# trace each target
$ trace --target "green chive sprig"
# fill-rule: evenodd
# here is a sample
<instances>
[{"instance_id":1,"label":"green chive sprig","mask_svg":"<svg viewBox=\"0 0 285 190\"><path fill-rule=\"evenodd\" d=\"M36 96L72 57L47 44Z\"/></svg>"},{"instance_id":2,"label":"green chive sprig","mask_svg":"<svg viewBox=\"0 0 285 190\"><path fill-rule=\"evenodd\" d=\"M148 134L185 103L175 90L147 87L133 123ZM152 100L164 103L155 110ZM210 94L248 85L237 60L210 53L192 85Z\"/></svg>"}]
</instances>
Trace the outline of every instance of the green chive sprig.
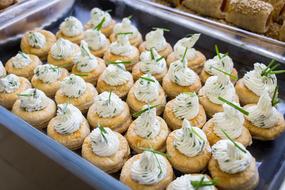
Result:
<instances>
[{"instance_id":1,"label":"green chive sprig","mask_svg":"<svg viewBox=\"0 0 285 190\"><path fill-rule=\"evenodd\" d=\"M106 20L106 19L104 16L103 18L97 26L96 25L94 29L98 31L100 31L103 26L103 25Z\"/></svg>"},{"instance_id":2,"label":"green chive sprig","mask_svg":"<svg viewBox=\"0 0 285 190\"><path fill-rule=\"evenodd\" d=\"M131 64L131 61L109 61L108 64L112 64L117 65L118 64L122 64L126 65L127 64Z\"/></svg>"},{"instance_id":3,"label":"green chive sprig","mask_svg":"<svg viewBox=\"0 0 285 190\"><path fill-rule=\"evenodd\" d=\"M154 82L156 81L150 78L141 76L140 79L142 79L150 82Z\"/></svg>"},{"instance_id":4,"label":"green chive sprig","mask_svg":"<svg viewBox=\"0 0 285 190\"><path fill-rule=\"evenodd\" d=\"M218 182L216 179L204 181L205 177L204 175L201 179L202 180L196 181L191 181L191 185L196 189L194 190L198 190L200 188L208 186L215 186Z\"/></svg>"},{"instance_id":5,"label":"green chive sprig","mask_svg":"<svg viewBox=\"0 0 285 190\"><path fill-rule=\"evenodd\" d=\"M23 57L26 59L29 59L29 57L27 57L27 55L21 51L17 52Z\"/></svg>"},{"instance_id":6,"label":"green chive sprig","mask_svg":"<svg viewBox=\"0 0 285 190\"><path fill-rule=\"evenodd\" d=\"M127 17L125 18L131 19L132 19L132 17L134 16L130 15Z\"/></svg>"},{"instance_id":7,"label":"green chive sprig","mask_svg":"<svg viewBox=\"0 0 285 190\"><path fill-rule=\"evenodd\" d=\"M191 132L202 141L205 141L193 128L191 125Z\"/></svg>"},{"instance_id":8,"label":"green chive sprig","mask_svg":"<svg viewBox=\"0 0 285 190\"><path fill-rule=\"evenodd\" d=\"M151 148L143 148L144 151L147 151L152 152L152 153L161 155L167 158L168 158L171 156L167 154L153 149Z\"/></svg>"},{"instance_id":9,"label":"green chive sprig","mask_svg":"<svg viewBox=\"0 0 285 190\"><path fill-rule=\"evenodd\" d=\"M170 29L158 27L154 27L152 28L153 30L160 29L166 32L170 32Z\"/></svg>"},{"instance_id":10,"label":"green chive sprig","mask_svg":"<svg viewBox=\"0 0 285 190\"><path fill-rule=\"evenodd\" d=\"M246 153L246 150L245 150L241 147L228 135L224 129L221 129L221 130L223 133L235 146L236 147L244 153Z\"/></svg>"},{"instance_id":11,"label":"green chive sprig","mask_svg":"<svg viewBox=\"0 0 285 190\"><path fill-rule=\"evenodd\" d=\"M111 102L112 91L110 91L109 93L108 100L109 105Z\"/></svg>"},{"instance_id":12,"label":"green chive sprig","mask_svg":"<svg viewBox=\"0 0 285 190\"><path fill-rule=\"evenodd\" d=\"M275 60L274 59L272 60L271 61L266 68L262 71L261 76L266 76L274 74L280 74L285 73L285 70L274 70L277 69L280 65L279 63L275 63Z\"/></svg>"},{"instance_id":13,"label":"green chive sprig","mask_svg":"<svg viewBox=\"0 0 285 190\"><path fill-rule=\"evenodd\" d=\"M213 66L210 67L228 76L232 79L234 80L238 80L239 79L235 76L227 72Z\"/></svg>"},{"instance_id":14,"label":"green chive sprig","mask_svg":"<svg viewBox=\"0 0 285 190\"><path fill-rule=\"evenodd\" d=\"M153 48L150 49L151 60L154 60L155 59L153 51Z\"/></svg>"},{"instance_id":15,"label":"green chive sprig","mask_svg":"<svg viewBox=\"0 0 285 190\"><path fill-rule=\"evenodd\" d=\"M156 62L158 62L163 59L165 58L162 56L160 58L156 59Z\"/></svg>"},{"instance_id":16,"label":"green chive sprig","mask_svg":"<svg viewBox=\"0 0 285 190\"><path fill-rule=\"evenodd\" d=\"M234 108L242 113L247 116L249 115L249 112L245 110L239 106L238 106L231 102L227 100L220 96L219 95L218 99L223 102Z\"/></svg>"},{"instance_id":17,"label":"green chive sprig","mask_svg":"<svg viewBox=\"0 0 285 190\"><path fill-rule=\"evenodd\" d=\"M185 59L188 49L186 46L181 62L182 60L182 63Z\"/></svg>"},{"instance_id":18,"label":"green chive sprig","mask_svg":"<svg viewBox=\"0 0 285 190\"><path fill-rule=\"evenodd\" d=\"M276 106L280 101L278 97L278 86L276 86L274 91L271 103L272 103L272 106Z\"/></svg>"},{"instance_id":19,"label":"green chive sprig","mask_svg":"<svg viewBox=\"0 0 285 190\"><path fill-rule=\"evenodd\" d=\"M117 33L117 35L129 35L134 33L132 32L119 32L121 33Z\"/></svg>"},{"instance_id":20,"label":"green chive sprig","mask_svg":"<svg viewBox=\"0 0 285 190\"><path fill-rule=\"evenodd\" d=\"M88 73L77 73L74 75L82 77L88 76Z\"/></svg>"},{"instance_id":21,"label":"green chive sprig","mask_svg":"<svg viewBox=\"0 0 285 190\"><path fill-rule=\"evenodd\" d=\"M142 109L142 110L137 112L133 114L133 117L138 117L143 113L157 107L161 105L159 103L158 105L150 106L146 107L148 108Z\"/></svg>"},{"instance_id":22,"label":"green chive sprig","mask_svg":"<svg viewBox=\"0 0 285 190\"><path fill-rule=\"evenodd\" d=\"M29 97L34 95L32 94L17 94L17 96Z\"/></svg>"},{"instance_id":23,"label":"green chive sprig","mask_svg":"<svg viewBox=\"0 0 285 190\"><path fill-rule=\"evenodd\" d=\"M100 133L102 136L105 142L108 143L108 140L106 136L104 135L108 133L107 132L104 128L105 127L103 127L99 124L97 124L98 129L99 127Z\"/></svg>"}]
</instances>

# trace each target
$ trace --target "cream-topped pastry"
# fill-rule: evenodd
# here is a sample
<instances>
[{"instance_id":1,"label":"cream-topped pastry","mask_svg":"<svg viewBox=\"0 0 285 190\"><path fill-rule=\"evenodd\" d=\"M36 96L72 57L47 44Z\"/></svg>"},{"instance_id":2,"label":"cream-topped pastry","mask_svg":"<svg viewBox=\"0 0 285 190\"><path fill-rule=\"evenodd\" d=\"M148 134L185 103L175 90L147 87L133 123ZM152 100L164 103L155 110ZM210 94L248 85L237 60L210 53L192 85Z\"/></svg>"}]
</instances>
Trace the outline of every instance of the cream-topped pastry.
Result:
<instances>
[{"instance_id":1,"label":"cream-topped pastry","mask_svg":"<svg viewBox=\"0 0 285 190\"><path fill-rule=\"evenodd\" d=\"M19 52L16 56L11 59L12 64L14 68L21 69L27 66L32 63L32 61L30 57L28 57L30 56L22 52Z\"/></svg>"},{"instance_id":2,"label":"cream-topped pastry","mask_svg":"<svg viewBox=\"0 0 285 190\"><path fill-rule=\"evenodd\" d=\"M32 32L28 32L27 39L29 46L33 48L39 49L44 48L47 42L47 40L45 36L41 33L37 31L30 31Z\"/></svg>"},{"instance_id":3,"label":"cream-topped pastry","mask_svg":"<svg viewBox=\"0 0 285 190\"><path fill-rule=\"evenodd\" d=\"M67 77L63 80L60 88L64 95L68 97L75 98L79 97L84 93L87 88L85 81L80 77L72 74L71 75Z\"/></svg>"},{"instance_id":4,"label":"cream-topped pastry","mask_svg":"<svg viewBox=\"0 0 285 190\"><path fill-rule=\"evenodd\" d=\"M228 73L232 73L233 67L234 69L234 64L232 59L228 55L220 53L220 57L217 55L212 59L210 59L206 61L204 66L204 70L211 75L216 75L219 71L213 68L216 68ZM221 59L219 58L221 57Z\"/></svg>"},{"instance_id":5,"label":"cream-topped pastry","mask_svg":"<svg viewBox=\"0 0 285 190\"><path fill-rule=\"evenodd\" d=\"M109 41L106 37L100 30L93 29L89 29L84 32L84 39L88 44L89 48L94 52L104 48L107 46L109 46ZM101 57L100 55L99 57Z\"/></svg>"},{"instance_id":6,"label":"cream-topped pastry","mask_svg":"<svg viewBox=\"0 0 285 190\"><path fill-rule=\"evenodd\" d=\"M3 93L12 93L16 91L20 86L20 80L18 76L17 78L17 76L13 74L10 74L2 78L0 78L0 92Z\"/></svg>"},{"instance_id":7,"label":"cream-topped pastry","mask_svg":"<svg viewBox=\"0 0 285 190\"><path fill-rule=\"evenodd\" d=\"M91 21L92 26L96 26L101 22L103 18L105 18L105 22L104 22L102 27L104 28L107 27L110 23L111 25L112 20L111 15L109 13L98 8L93 8L90 13L91 18L90 23Z\"/></svg>"},{"instance_id":8,"label":"cream-topped pastry","mask_svg":"<svg viewBox=\"0 0 285 190\"><path fill-rule=\"evenodd\" d=\"M152 31L147 34L146 33L145 40L146 38L145 45L147 50L151 50L149 49L154 48L158 51L161 51L167 48L167 44L166 40L164 36L164 33L163 29L157 29L153 31Z\"/></svg>"},{"instance_id":9,"label":"cream-topped pastry","mask_svg":"<svg viewBox=\"0 0 285 190\"><path fill-rule=\"evenodd\" d=\"M123 35L118 35L117 40L118 41L113 42L110 46L110 52L113 54L123 56L129 57L132 56L135 52L135 47L134 47L129 43L128 39L128 35L125 35L121 34Z\"/></svg>"},{"instance_id":10,"label":"cream-topped pastry","mask_svg":"<svg viewBox=\"0 0 285 190\"><path fill-rule=\"evenodd\" d=\"M116 34L121 33L130 33L129 35L129 39L131 39L136 38L139 34L139 32L137 28L132 24L130 19L128 18L123 18L122 22L121 23L117 23L114 28L113 32Z\"/></svg>"},{"instance_id":11,"label":"cream-topped pastry","mask_svg":"<svg viewBox=\"0 0 285 190\"><path fill-rule=\"evenodd\" d=\"M3 64L0 60L0 78L5 77L7 73L4 66L3 65Z\"/></svg>"},{"instance_id":12,"label":"cream-topped pastry","mask_svg":"<svg viewBox=\"0 0 285 190\"><path fill-rule=\"evenodd\" d=\"M57 67L49 64L44 64L46 65L41 65L37 66L35 70L34 71L35 76L39 81L40 79L43 83L50 84L56 82L61 76L61 72L60 68Z\"/></svg>"},{"instance_id":13,"label":"cream-topped pastry","mask_svg":"<svg viewBox=\"0 0 285 190\"><path fill-rule=\"evenodd\" d=\"M41 91L37 89L33 89L31 88L24 91L19 95L20 103L20 107L24 109L24 110L28 112L32 112L42 110L48 106L49 102L49 100L47 96Z\"/></svg>"},{"instance_id":14,"label":"cream-topped pastry","mask_svg":"<svg viewBox=\"0 0 285 190\"><path fill-rule=\"evenodd\" d=\"M172 106L173 112L176 117L182 120L185 119L190 120L197 116L199 112L199 101L198 96L194 93L180 93L174 100L174 102Z\"/></svg>"},{"instance_id":15,"label":"cream-topped pastry","mask_svg":"<svg viewBox=\"0 0 285 190\"><path fill-rule=\"evenodd\" d=\"M111 86L117 86L122 85L126 83L130 80L132 79L132 75L127 71L126 70L124 65L122 64L114 65L116 64L109 64L105 71L103 73L101 77L102 80L106 83Z\"/></svg>"},{"instance_id":16,"label":"cream-topped pastry","mask_svg":"<svg viewBox=\"0 0 285 190\"><path fill-rule=\"evenodd\" d=\"M51 55L54 59L59 60L66 59L70 57L74 57L79 54L75 51L76 50L75 45L77 48L77 46L68 40L61 38L59 39L58 39L56 43L52 46L50 51Z\"/></svg>"},{"instance_id":17,"label":"cream-topped pastry","mask_svg":"<svg viewBox=\"0 0 285 190\"><path fill-rule=\"evenodd\" d=\"M69 37L72 37L77 36L83 33L83 26L81 22L76 18L72 16L68 17L64 20L65 21L61 23L59 28L61 32L65 35Z\"/></svg>"},{"instance_id":18,"label":"cream-topped pastry","mask_svg":"<svg viewBox=\"0 0 285 190\"><path fill-rule=\"evenodd\" d=\"M157 74L161 74L165 69L167 69L166 63L164 58L161 58L161 57L155 49L151 49L153 50L143 52L141 53L140 58L141 61L139 65L140 70L144 73L149 73L153 75Z\"/></svg>"},{"instance_id":19,"label":"cream-topped pastry","mask_svg":"<svg viewBox=\"0 0 285 190\"><path fill-rule=\"evenodd\" d=\"M183 38L178 41L174 46L174 53L176 57L177 58L181 59L184 55L186 47L187 48L187 52L186 53L185 58L188 62L188 60L193 60L196 56L196 52L197 52L195 48L193 48L193 47L199 39L200 38L200 34L193 34L192 36Z\"/></svg>"}]
</instances>

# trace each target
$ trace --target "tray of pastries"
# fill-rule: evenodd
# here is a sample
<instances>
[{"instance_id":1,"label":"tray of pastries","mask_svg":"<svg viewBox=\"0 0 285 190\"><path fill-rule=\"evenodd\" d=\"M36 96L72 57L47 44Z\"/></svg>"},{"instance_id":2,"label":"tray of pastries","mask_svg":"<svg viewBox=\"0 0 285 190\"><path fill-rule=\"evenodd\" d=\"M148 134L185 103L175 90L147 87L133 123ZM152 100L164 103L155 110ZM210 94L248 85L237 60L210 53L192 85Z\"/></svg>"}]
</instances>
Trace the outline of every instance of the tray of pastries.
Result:
<instances>
[{"instance_id":1,"label":"tray of pastries","mask_svg":"<svg viewBox=\"0 0 285 190\"><path fill-rule=\"evenodd\" d=\"M128 0L120 1L93 1L87 2L82 0L75 3L72 14L68 16L58 25L51 28L35 28L23 34L9 54L1 56L0 73L0 124L12 131L41 152L55 161L95 189L136 189L140 190L155 189L160 190L201 189L214 190L218 189L233 190L246 189L251 190L278 189L283 181L285 141L284 98L284 64L236 45L194 30L186 24L187 19L179 17L179 23L171 14L167 15Z\"/></svg>"}]
</instances>

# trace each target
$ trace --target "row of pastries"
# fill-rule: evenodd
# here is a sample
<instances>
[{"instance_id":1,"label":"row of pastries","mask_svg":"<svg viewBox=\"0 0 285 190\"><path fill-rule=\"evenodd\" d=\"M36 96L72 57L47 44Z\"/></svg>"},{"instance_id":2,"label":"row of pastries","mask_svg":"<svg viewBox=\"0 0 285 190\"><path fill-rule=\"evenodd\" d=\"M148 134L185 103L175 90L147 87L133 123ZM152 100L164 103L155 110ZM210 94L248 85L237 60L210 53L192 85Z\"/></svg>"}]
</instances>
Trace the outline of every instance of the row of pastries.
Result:
<instances>
[{"instance_id":1,"label":"row of pastries","mask_svg":"<svg viewBox=\"0 0 285 190\"><path fill-rule=\"evenodd\" d=\"M116 23L108 12L95 8L91 10L91 19L84 25L74 17L68 17L60 26L56 36L48 31L37 29L24 35L21 42L21 52L7 61L5 67L0 64L0 104L38 129L47 129L47 135L72 150L82 148L82 156L101 169L109 173L121 171L120 180L133 189L166 189L170 190L181 189L216 189L215 185L222 189L254 189L258 183L259 176L254 158L246 148L252 144L252 138L264 140L274 140L285 130L285 122L283 116L275 107L277 96L277 87L276 68L273 63L268 66L261 63L254 63L254 69L246 73L241 80L237 78L238 74L229 55L220 53L216 47L217 56L209 60L193 47L201 35L197 34L180 39L173 47L164 38L165 29L157 28L147 34L144 42L141 34L129 18L125 18L120 22ZM175 179L173 168L185 174ZM210 176L201 173L208 168ZM41 63L47 60L47 64Z\"/></svg>"}]
</instances>

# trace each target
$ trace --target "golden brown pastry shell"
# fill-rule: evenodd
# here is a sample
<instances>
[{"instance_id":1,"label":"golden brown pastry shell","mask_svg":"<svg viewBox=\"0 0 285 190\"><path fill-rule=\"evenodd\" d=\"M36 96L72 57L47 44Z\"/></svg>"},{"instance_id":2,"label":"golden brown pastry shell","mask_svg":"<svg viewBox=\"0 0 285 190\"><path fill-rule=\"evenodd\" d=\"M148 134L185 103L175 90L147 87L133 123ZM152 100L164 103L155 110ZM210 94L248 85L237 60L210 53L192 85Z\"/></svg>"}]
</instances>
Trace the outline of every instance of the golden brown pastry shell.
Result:
<instances>
[{"instance_id":1,"label":"golden brown pastry shell","mask_svg":"<svg viewBox=\"0 0 285 190\"><path fill-rule=\"evenodd\" d=\"M95 111L96 104L93 104L89 109L87 114L87 118L92 128L96 128L98 124L99 124L104 127L107 127L113 130L114 131L121 133L125 132L128 128L132 121L132 116L131 118L130 111L128 106L124 101L124 108L121 114L111 118L104 118L99 116Z\"/></svg>"},{"instance_id":2,"label":"golden brown pastry shell","mask_svg":"<svg viewBox=\"0 0 285 190\"><path fill-rule=\"evenodd\" d=\"M47 129L47 132L48 136L71 150L75 150L81 148L81 147L86 136L88 136L90 132L89 124L85 118L84 119L80 126L79 130L76 131L70 134L61 134L56 131L54 127L56 123L56 117L49 122Z\"/></svg>"},{"instance_id":3,"label":"golden brown pastry shell","mask_svg":"<svg viewBox=\"0 0 285 190\"><path fill-rule=\"evenodd\" d=\"M239 79L241 80L238 80L235 86L236 92L239 97L240 101L242 105L252 104L256 104L258 102L259 98L259 96L257 95L245 86L244 81L243 83L243 79Z\"/></svg>"},{"instance_id":4,"label":"golden brown pastry shell","mask_svg":"<svg viewBox=\"0 0 285 190\"><path fill-rule=\"evenodd\" d=\"M120 181L125 184L129 187L134 190L161 190L166 189L166 188L171 181L173 180L174 176L172 167L167 159L165 159L167 164L167 173L165 178L159 182L155 184L150 185L146 185L140 184L132 179L131 176L131 168L133 164L136 160L139 160L142 155L143 154L139 154L134 156L128 160L127 161L123 167L120 176Z\"/></svg>"},{"instance_id":5,"label":"golden brown pastry shell","mask_svg":"<svg viewBox=\"0 0 285 190\"><path fill-rule=\"evenodd\" d=\"M141 33L137 33L139 34L134 38L129 38L129 40L130 44L136 47L140 47L138 46L143 42ZM117 39L117 35L114 33L112 33L109 38L110 38L111 43L112 42L115 42Z\"/></svg>"},{"instance_id":6,"label":"golden brown pastry shell","mask_svg":"<svg viewBox=\"0 0 285 190\"><path fill-rule=\"evenodd\" d=\"M173 52L172 46L168 43L167 44L166 48L160 51L158 51L158 53L159 55L165 57L163 58L167 58L167 56ZM142 42L139 47L139 51L142 52L146 51L147 49L146 50L146 46L145 42Z\"/></svg>"},{"instance_id":7,"label":"golden brown pastry shell","mask_svg":"<svg viewBox=\"0 0 285 190\"><path fill-rule=\"evenodd\" d=\"M200 74L199 76L203 84L205 84L206 80L210 77L213 75L211 75L203 69ZM231 75L236 76L234 77L238 78L238 73L236 69L234 67L231 74ZM231 78L230 79L233 84L237 83L235 82L237 81Z\"/></svg>"},{"instance_id":8,"label":"golden brown pastry shell","mask_svg":"<svg viewBox=\"0 0 285 190\"><path fill-rule=\"evenodd\" d=\"M114 132L118 137L119 141L120 142L118 151L114 154L110 156L99 156L94 153L92 149L92 146L90 136L87 136L84 141L82 147L82 157L86 159L90 162L104 171L108 173L114 173L119 171L123 166L129 157L130 155L130 149L127 141L120 133Z\"/></svg>"},{"instance_id":9,"label":"golden brown pastry shell","mask_svg":"<svg viewBox=\"0 0 285 190\"><path fill-rule=\"evenodd\" d=\"M80 34L76 36L69 36L65 35L62 31L59 30L56 34L57 39L58 39L62 38L70 41L76 44L80 45L82 38L83 40L84 34L83 32Z\"/></svg>"},{"instance_id":10,"label":"golden brown pastry shell","mask_svg":"<svg viewBox=\"0 0 285 190\"><path fill-rule=\"evenodd\" d=\"M93 50L92 48L89 48L91 53L95 56L100 58L104 58L103 57L105 53L108 49L110 45L110 43L108 39L106 40L108 40L106 45L103 47L97 50Z\"/></svg>"},{"instance_id":11,"label":"golden brown pastry shell","mask_svg":"<svg viewBox=\"0 0 285 190\"><path fill-rule=\"evenodd\" d=\"M108 37L112 34L113 30L114 27L116 23L115 20L112 20L110 24L108 26L101 28L100 32L101 31L106 37ZM84 27L86 28L84 29L90 29L95 27L97 27L93 25L89 22L87 23L86 23Z\"/></svg>"}]
</instances>

